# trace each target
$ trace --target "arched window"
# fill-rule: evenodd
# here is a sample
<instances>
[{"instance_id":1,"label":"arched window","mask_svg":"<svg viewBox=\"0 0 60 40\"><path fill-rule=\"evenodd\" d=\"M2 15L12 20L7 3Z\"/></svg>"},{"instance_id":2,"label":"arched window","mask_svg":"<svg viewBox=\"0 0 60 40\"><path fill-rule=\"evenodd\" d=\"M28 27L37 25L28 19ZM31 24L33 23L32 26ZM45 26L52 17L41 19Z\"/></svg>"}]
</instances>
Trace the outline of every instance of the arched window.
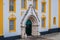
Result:
<instances>
[{"instance_id":1,"label":"arched window","mask_svg":"<svg viewBox=\"0 0 60 40\"><path fill-rule=\"evenodd\" d=\"M38 0L33 0L33 7L36 9L38 9Z\"/></svg>"},{"instance_id":2,"label":"arched window","mask_svg":"<svg viewBox=\"0 0 60 40\"><path fill-rule=\"evenodd\" d=\"M16 11L16 0L9 0L9 11Z\"/></svg>"},{"instance_id":3,"label":"arched window","mask_svg":"<svg viewBox=\"0 0 60 40\"><path fill-rule=\"evenodd\" d=\"M53 24L56 25L56 17L54 17L53 20Z\"/></svg>"},{"instance_id":4,"label":"arched window","mask_svg":"<svg viewBox=\"0 0 60 40\"><path fill-rule=\"evenodd\" d=\"M16 17L13 15L9 17L9 32L16 32Z\"/></svg>"}]
</instances>

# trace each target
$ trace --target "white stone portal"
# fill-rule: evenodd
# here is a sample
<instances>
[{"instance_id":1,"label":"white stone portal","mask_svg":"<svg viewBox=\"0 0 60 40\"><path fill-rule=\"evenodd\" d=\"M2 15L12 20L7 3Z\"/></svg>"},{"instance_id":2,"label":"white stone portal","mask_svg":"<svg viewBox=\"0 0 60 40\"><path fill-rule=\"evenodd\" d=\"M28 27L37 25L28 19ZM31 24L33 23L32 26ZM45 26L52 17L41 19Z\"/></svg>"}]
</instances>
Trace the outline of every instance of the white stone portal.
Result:
<instances>
[{"instance_id":1,"label":"white stone portal","mask_svg":"<svg viewBox=\"0 0 60 40\"><path fill-rule=\"evenodd\" d=\"M38 22L35 16L31 15L27 18L30 20L31 20L32 24L32 36L37 36L41 34L38 32ZM25 28L26 26L25 24L24 27L22 23L21 28L21 32L22 38L27 38L28 37L25 31L27 29ZM27 21L27 20L26 19L26 21Z\"/></svg>"}]
</instances>

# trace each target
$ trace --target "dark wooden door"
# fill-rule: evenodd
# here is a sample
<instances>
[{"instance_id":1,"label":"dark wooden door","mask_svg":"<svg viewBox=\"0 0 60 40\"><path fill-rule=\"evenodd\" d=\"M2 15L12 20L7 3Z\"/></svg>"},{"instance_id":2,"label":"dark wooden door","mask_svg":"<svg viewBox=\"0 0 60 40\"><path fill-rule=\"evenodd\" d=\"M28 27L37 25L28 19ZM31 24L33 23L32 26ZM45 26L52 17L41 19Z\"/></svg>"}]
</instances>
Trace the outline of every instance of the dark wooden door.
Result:
<instances>
[{"instance_id":1,"label":"dark wooden door","mask_svg":"<svg viewBox=\"0 0 60 40\"><path fill-rule=\"evenodd\" d=\"M26 32L27 36L30 36L32 33L32 22L29 20L27 20L26 25Z\"/></svg>"}]
</instances>

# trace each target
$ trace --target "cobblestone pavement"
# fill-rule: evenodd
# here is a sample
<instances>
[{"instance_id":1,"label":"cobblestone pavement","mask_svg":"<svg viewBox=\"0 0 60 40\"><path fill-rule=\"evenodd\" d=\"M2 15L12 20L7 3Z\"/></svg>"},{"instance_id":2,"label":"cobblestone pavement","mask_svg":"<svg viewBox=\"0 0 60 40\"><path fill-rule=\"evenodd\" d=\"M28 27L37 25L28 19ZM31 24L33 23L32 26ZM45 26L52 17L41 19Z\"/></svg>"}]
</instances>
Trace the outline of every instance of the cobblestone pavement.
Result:
<instances>
[{"instance_id":1,"label":"cobblestone pavement","mask_svg":"<svg viewBox=\"0 0 60 40\"><path fill-rule=\"evenodd\" d=\"M20 39L23 40L52 40L50 39L49 39L41 37L32 37L30 38L31 37L24 39Z\"/></svg>"},{"instance_id":2,"label":"cobblestone pavement","mask_svg":"<svg viewBox=\"0 0 60 40\"><path fill-rule=\"evenodd\" d=\"M19 40L51 40L53 39L49 39L42 37L38 36L40 37L35 36L37 37L31 36L30 37L22 39L16 39Z\"/></svg>"},{"instance_id":3,"label":"cobblestone pavement","mask_svg":"<svg viewBox=\"0 0 60 40\"><path fill-rule=\"evenodd\" d=\"M39 37L32 37L34 36L30 37L23 39L16 39L19 40L60 40L60 32L56 32L58 33L54 33L43 35Z\"/></svg>"},{"instance_id":4,"label":"cobblestone pavement","mask_svg":"<svg viewBox=\"0 0 60 40\"><path fill-rule=\"evenodd\" d=\"M49 39L57 40L60 40L60 32L56 32L58 33L54 33L43 35L41 36Z\"/></svg>"}]
</instances>

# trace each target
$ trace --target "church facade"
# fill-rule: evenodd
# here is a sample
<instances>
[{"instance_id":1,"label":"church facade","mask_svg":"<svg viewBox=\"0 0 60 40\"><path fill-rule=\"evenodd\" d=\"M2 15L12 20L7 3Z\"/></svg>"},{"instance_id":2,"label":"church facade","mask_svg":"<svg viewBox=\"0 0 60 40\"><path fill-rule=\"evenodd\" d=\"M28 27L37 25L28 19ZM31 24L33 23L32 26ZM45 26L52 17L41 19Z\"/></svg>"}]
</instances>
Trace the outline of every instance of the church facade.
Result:
<instances>
[{"instance_id":1,"label":"church facade","mask_svg":"<svg viewBox=\"0 0 60 40\"><path fill-rule=\"evenodd\" d=\"M21 36L23 38L26 36L34 36L46 34L55 32L59 32L60 30L60 0L0 0L0 36L7 37L17 36Z\"/></svg>"}]
</instances>

